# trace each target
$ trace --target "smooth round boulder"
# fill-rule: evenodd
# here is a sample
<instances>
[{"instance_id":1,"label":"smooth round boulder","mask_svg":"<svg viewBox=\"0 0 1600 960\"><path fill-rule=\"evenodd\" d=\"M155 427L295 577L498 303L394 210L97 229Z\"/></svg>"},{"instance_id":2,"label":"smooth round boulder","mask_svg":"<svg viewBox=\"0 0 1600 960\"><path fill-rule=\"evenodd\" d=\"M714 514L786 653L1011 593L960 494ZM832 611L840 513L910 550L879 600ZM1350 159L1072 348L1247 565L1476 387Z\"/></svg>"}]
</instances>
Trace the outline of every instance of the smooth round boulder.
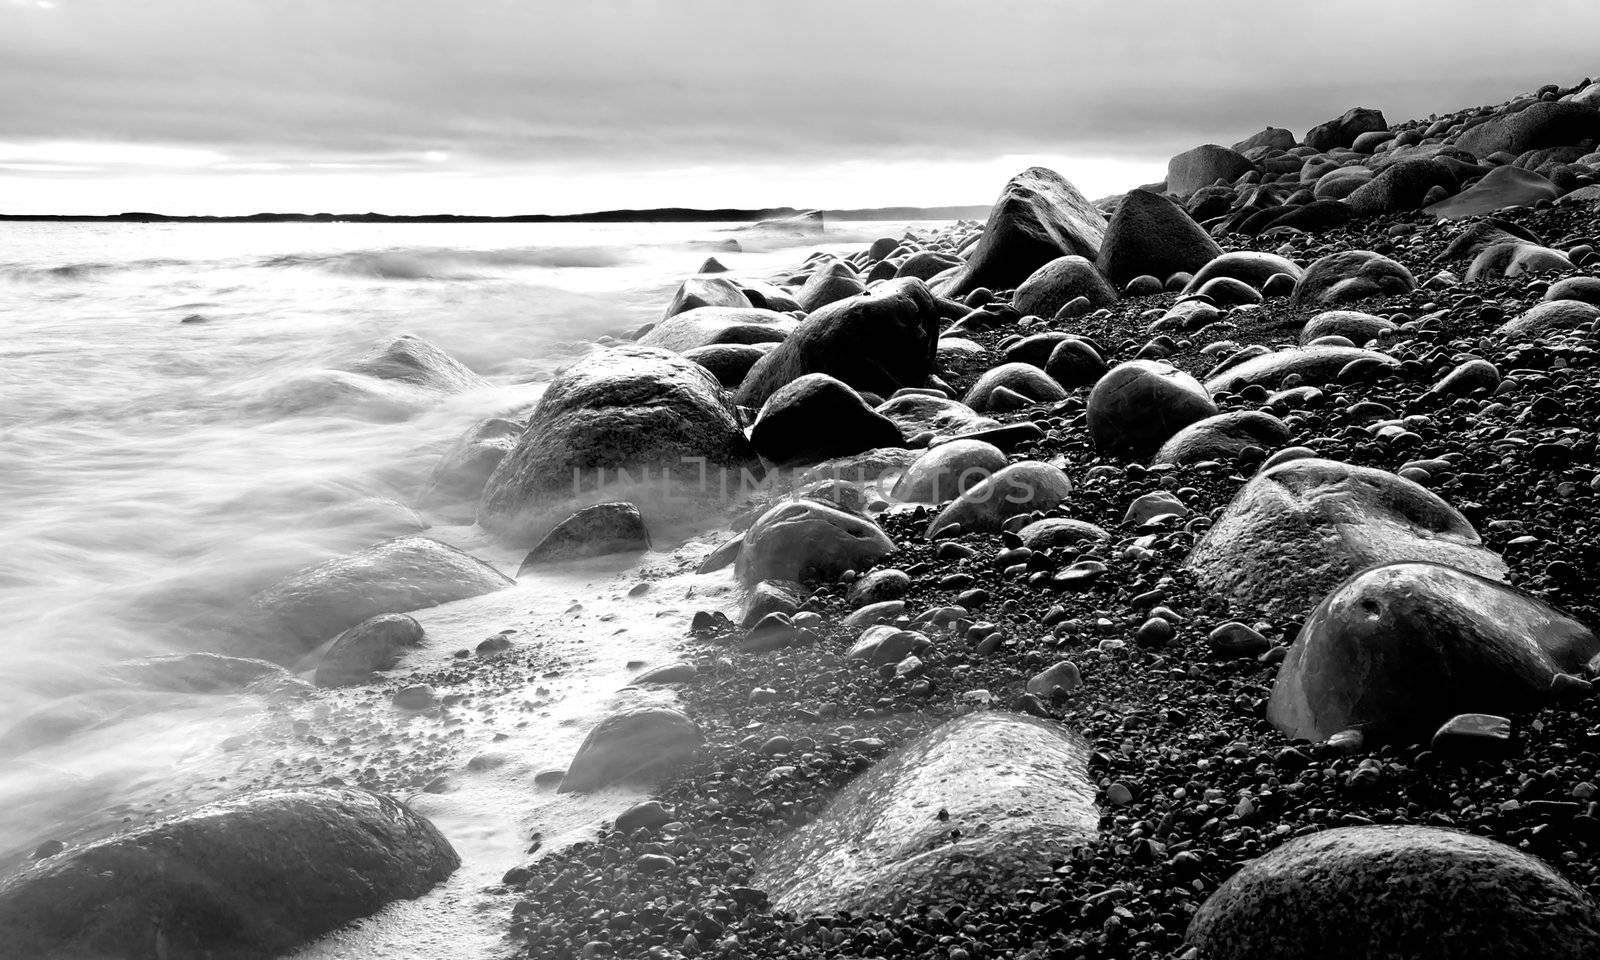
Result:
<instances>
[{"instance_id":1,"label":"smooth round boulder","mask_svg":"<svg viewBox=\"0 0 1600 960\"><path fill-rule=\"evenodd\" d=\"M1100 273L1092 262L1081 256L1069 255L1054 259L1038 268L1017 288L1013 298L1014 307L1025 315L1053 317L1067 304L1081 297L1088 301L1090 309L1107 306L1117 301L1116 291Z\"/></svg>"},{"instance_id":2,"label":"smooth round boulder","mask_svg":"<svg viewBox=\"0 0 1600 960\"><path fill-rule=\"evenodd\" d=\"M903 387L922 387L933 372L942 316L937 300L920 279L910 278L887 281L862 294L831 303L806 316L786 340L756 363L737 392L737 403L756 410L782 386L809 373L826 373L857 389L888 397Z\"/></svg>"},{"instance_id":3,"label":"smooth round boulder","mask_svg":"<svg viewBox=\"0 0 1600 960\"><path fill-rule=\"evenodd\" d=\"M747 307L708 306L689 310L672 316L658 323L634 343L643 347L654 347L676 353L686 353L697 348L719 345L774 343L783 341L797 324L793 317L770 310Z\"/></svg>"},{"instance_id":4,"label":"smooth round boulder","mask_svg":"<svg viewBox=\"0 0 1600 960\"><path fill-rule=\"evenodd\" d=\"M1291 307L1299 309L1336 308L1361 300L1382 296L1403 294L1416 289L1417 283L1410 271L1392 259L1370 251L1343 251L1322 257L1311 265L1297 282L1290 300Z\"/></svg>"},{"instance_id":5,"label":"smooth round boulder","mask_svg":"<svg viewBox=\"0 0 1600 960\"><path fill-rule=\"evenodd\" d=\"M1026 363L1006 363L985 372L974 384L963 398L963 403L975 411L986 412L994 402L995 391L1002 389L1010 390L1033 403L1049 403L1065 399L1067 395L1064 388L1039 367Z\"/></svg>"},{"instance_id":6,"label":"smooth round boulder","mask_svg":"<svg viewBox=\"0 0 1600 960\"><path fill-rule=\"evenodd\" d=\"M1006 467L1008 463L1006 455L993 445L981 440L953 440L931 448L910 465L893 488L891 496L895 502L939 504L958 497L975 485Z\"/></svg>"},{"instance_id":7,"label":"smooth round boulder","mask_svg":"<svg viewBox=\"0 0 1600 960\"><path fill-rule=\"evenodd\" d=\"M1084 521L1070 518L1048 517L1032 522L1017 532L1023 546L1036 551L1040 551L1058 547L1076 546L1086 542L1102 542L1110 539L1110 534L1102 528Z\"/></svg>"},{"instance_id":8,"label":"smooth round boulder","mask_svg":"<svg viewBox=\"0 0 1600 960\"><path fill-rule=\"evenodd\" d=\"M1200 189L1217 183L1232 184L1240 177L1254 170L1255 166L1247 159L1231 149L1215 144L1203 144L1172 157L1168 164L1166 182L1168 191L1181 197L1188 196Z\"/></svg>"},{"instance_id":9,"label":"smooth round boulder","mask_svg":"<svg viewBox=\"0 0 1600 960\"><path fill-rule=\"evenodd\" d=\"M998 533L1007 519L1039 510L1048 510L1067 500L1073 488L1070 480L1059 468L1036 461L1024 461L1006 467L970 487L931 521L927 529L929 536L952 524L960 524L961 533Z\"/></svg>"},{"instance_id":10,"label":"smooth round boulder","mask_svg":"<svg viewBox=\"0 0 1600 960\"><path fill-rule=\"evenodd\" d=\"M865 286L851 269L844 263L836 261L813 272L807 279L796 296L796 300L803 311L810 313L828 304L861 294L866 290Z\"/></svg>"},{"instance_id":11,"label":"smooth round boulder","mask_svg":"<svg viewBox=\"0 0 1600 960\"><path fill-rule=\"evenodd\" d=\"M1347 205L1359 216L1367 217L1417 209L1423 206L1425 199L1434 188L1443 188L1453 193L1457 186L1457 179L1451 167L1440 159L1429 157L1418 157L1400 161L1390 166L1343 198Z\"/></svg>"},{"instance_id":12,"label":"smooth round boulder","mask_svg":"<svg viewBox=\"0 0 1600 960\"><path fill-rule=\"evenodd\" d=\"M760 456L781 467L805 465L879 448L902 446L906 443L897 424L868 406L857 391L834 377L821 373L804 375L788 383L769 397L751 429L750 440Z\"/></svg>"},{"instance_id":13,"label":"smooth round boulder","mask_svg":"<svg viewBox=\"0 0 1600 960\"><path fill-rule=\"evenodd\" d=\"M559 786L559 793L590 791L624 780L639 780L664 774L690 760L698 749L702 740L698 727L684 713L664 707L641 706L623 709L604 718L591 731L580 746Z\"/></svg>"},{"instance_id":14,"label":"smooth round boulder","mask_svg":"<svg viewBox=\"0 0 1600 960\"><path fill-rule=\"evenodd\" d=\"M1589 629L1521 590L1451 567L1417 561L1368 568L1338 586L1313 610L1279 670L1269 702L1268 719L1288 737L1322 741L1343 730L1360 729L1367 741L1422 742L1445 721L1461 713L1509 714L1536 707L1550 700L1552 682L1558 673L1579 674L1600 651L1600 640Z\"/></svg>"},{"instance_id":15,"label":"smooth round boulder","mask_svg":"<svg viewBox=\"0 0 1600 960\"><path fill-rule=\"evenodd\" d=\"M1600 111L1581 103L1537 102L1520 111L1500 114L1463 132L1457 137L1455 146L1482 159L1503 152L1515 155L1542 148L1560 147L1600 138Z\"/></svg>"},{"instance_id":16,"label":"smooth round boulder","mask_svg":"<svg viewBox=\"0 0 1600 960\"><path fill-rule=\"evenodd\" d=\"M948 436L999 426L999 421L981 415L962 402L945 397L922 394L905 394L891 399L878 406L876 411L896 424L904 436L911 437L930 431L937 436Z\"/></svg>"},{"instance_id":17,"label":"smooth round boulder","mask_svg":"<svg viewBox=\"0 0 1600 960\"><path fill-rule=\"evenodd\" d=\"M1246 450L1253 447L1269 452L1288 441L1290 434L1289 428L1275 416L1255 411L1233 411L1204 419L1186 427L1164 443L1152 458L1152 463L1184 465L1208 461L1233 462Z\"/></svg>"},{"instance_id":18,"label":"smooth round boulder","mask_svg":"<svg viewBox=\"0 0 1600 960\"><path fill-rule=\"evenodd\" d=\"M1229 277L1218 277L1209 281L1197 291L1198 295L1207 298L1210 302L1218 307L1224 308L1261 303L1263 299L1263 293L1245 282Z\"/></svg>"},{"instance_id":19,"label":"smooth round boulder","mask_svg":"<svg viewBox=\"0 0 1600 960\"><path fill-rule=\"evenodd\" d=\"M1295 839L1246 864L1203 903L1188 927L1187 941L1203 960L1537 960L1580 960L1600 954L1600 927L1592 901L1543 861L1497 841L1457 831L1410 825L1366 825L1325 830Z\"/></svg>"},{"instance_id":20,"label":"smooth round boulder","mask_svg":"<svg viewBox=\"0 0 1600 960\"><path fill-rule=\"evenodd\" d=\"M967 902L974 882L988 889L1011 889L1040 877L1095 835L1099 817L1088 772L1089 748L1079 736L1057 724L1000 711L984 711L950 720L879 761L844 787L815 820L795 831L762 854L751 884L769 893L774 908L801 916L849 911L857 915Z\"/></svg>"},{"instance_id":21,"label":"smooth round boulder","mask_svg":"<svg viewBox=\"0 0 1600 960\"><path fill-rule=\"evenodd\" d=\"M544 564L621 553L636 553L650 550L651 542L647 527L638 509L632 504L624 502L607 502L586 507L555 526L524 558L518 572L519 577L531 568Z\"/></svg>"},{"instance_id":22,"label":"smooth round boulder","mask_svg":"<svg viewBox=\"0 0 1600 960\"><path fill-rule=\"evenodd\" d=\"M929 281L950 268L963 265L964 261L957 257L935 251L917 251L905 259L896 269L894 273L895 278L904 278L909 277Z\"/></svg>"},{"instance_id":23,"label":"smooth round boulder","mask_svg":"<svg viewBox=\"0 0 1600 960\"><path fill-rule=\"evenodd\" d=\"M895 549L894 543L873 522L807 499L782 502L765 511L747 530L735 566L736 578L748 587L762 580L831 581L847 570L864 570Z\"/></svg>"},{"instance_id":24,"label":"smooth round boulder","mask_svg":"<svg viewBox=\"0 0 1600 960\"><path fill-rule=\"evenodd\" d=\"M1287 376L1296 375L1306 383L1316 386L1333 382L1347 365L1359 361L1367 361L1384 370L1397 370L1400 362L1388 354L1362 348L1334 346L1308 346L1270 352L1249 359L1216 373L1205 382L1205 389L1212 393L1235 392L1250 384L1260 384L1275 390Z\"/></svg>"},{"instance_id":25,"label":"smooth round boulder","mask_svg":"<svg viewBox=\"0 0 1600 960\"><path fill-rule=\"evenodd\" d=\"M1552 284L1541 299L1548 302L1567 300L1579 301L1600 307L1600 277L1588 276L1574 276L1559 280Z\"/></svg>"},{"instance_id":26,"label":"smooth round boulder","mask_svg":"<svg viewBox=\"0 0 1600 960\"><path fill-rule=\"evenodd\" d=\"M683 356L703 367L726 389L737 389L753 366L771 349L770 345L721 343L692 348L683 352Z\"/></svg>"},{"instance_id":27,"label":"smooth round boulder","mask_svg":"<svg viewBox=\"0 0 1600 960\"><path fill-rule=\"evenodd\" d=\"M1045 373L1063 387L1069 389L1095 385L1108 371L1108 366L1092 345L1080 339L1071 338L1058 343L1044 364Z\"/></svg>"},{"instance_id":28,"label":"smooth round boulder","mask_svg":"<svg viewBox=\"0 0 1600 960\"><path fill-rule=\"evenodd\" d=\"M1556 300L1539 303L1496 329L1495 336L1518 340L1537 340L1563 336L1588 330L1600 319L1600 306L1577 300Z\"/></svg>"},{"instance_id":29,"label":"smooth round boulder","mask_svg":"<svg viewBox=\"0 0 1600 960\"><path fill-rule=\"evenodd\" d=\"M1094 446L1103 451L1144 458L1153 453L1169 438L1188 425L1217 413L1217 409L1209 394L1194 378L1170 365L1156 361L1136 360L1120 364L1101 377L1092 390L1087 405L1087 423Z\"/></svg>"},{"instance_id":30,"label":"smooth round boulder","mask_svg":"<svg viewBox=\"0 0 1600 960\"><path fill-rule=\"evenodd\" d=\"M548 386L515 448L500 462L485 487L477 515L479 524L502 540L533 543L560 520L595 502L630 501L648 515L678 513L693 503L716 499L724 489L737 489L745 469L755 463L755 452L745 436L740 417L725 391L703 367L668 351L629 344L591 353L569 367Z\"/></svg>"},{"instance_id":31,"label":"smooth round boulder","mask_svg":"<svg viewBox=\"0 0 1600 960\"><path fill-rule=\"evenodd\" d=\"M318 687L331 687L365 683L373 679L376 673L391 669L399 663L407 650L419 647L424 637L424 630L415 619L403 614L387 614L370 618L339 634L320 661L313 677Z\"/></svg>"},{"instance_id":32,"label":"smooth round boulder","mask_svg":"<svg viewBox=\"0 0 1600 960\"><path fill-rule=\"evenodd\" d=\"M1222 254L1220 246L1184 209L1158 193L1138 188L1125 195L1107 226L1095 266L1116 287L1126 287L1139 276L1148 275L1160 282L1178 272L1194 273Z\"/></svg>"},{"instance_id":33,"label":"smooth round boulder","mask_svg":"<svg viewBox=\"0 0 1600 960\"><path fill-rule=\"evenodd\" d=\"M1185 563L1204 587L1261 608L1275 607L1290 615L1302 616L1338 584L1365 567L1412 560L1447 564L1500 581L1507 575L1504 560L1484 546L1475 529L1458 511L1426 488L1389 472L1304 456L1260 471L1246 484L1191 551ZM1295 570L1292 580L1282 577L1283 570Z\"/></svg>"},{"instance_id":34,"label":"smooth round boulder","mask_svg":"<svg viewBox=\"0 0 1600 960\"><path fill-rule=\"evenodd\" d=\"M345 787L299 787L260 791L201 807L189 813L65 851L30 864L0 884L0 930L5 930L3 953L31 960L79 960L90 957L135 960L270 960L397 900L418 898L456 870L460 858L434 826L391 797Z\"/></svg>"},{"instance_id":35,"label":"smooth round boulder","mask_svg":"<svg viewBox=\"0 0 1600 960\"><path fill-rule=\"evenodd\" d=\"M1212 260L1194 274L1182 291L1185 295L1197 292L1207 283L1218 277L1229 277L1244 282L1260 291L1269 279L1278 274L1286 274L1298 282L1304 271L1292 261L1276 254L1253 251L1236 251L1224 254Z\"/></svg>"},{"instance_id":36,"label":"smooth round boulder","mask_svg":"<svg viewBox=\"0 0 1600 960\"><path fill-rule=\"evenodd\" d=\"M1300 345L1306 345L1319 338L1330 336L1343 336L1358 346L1397 330L1396 325L1388 319L1359 311L1343 310L1332 310L1318 314L1307 321L1299 336Z\"/></svg>"}]
</instances>

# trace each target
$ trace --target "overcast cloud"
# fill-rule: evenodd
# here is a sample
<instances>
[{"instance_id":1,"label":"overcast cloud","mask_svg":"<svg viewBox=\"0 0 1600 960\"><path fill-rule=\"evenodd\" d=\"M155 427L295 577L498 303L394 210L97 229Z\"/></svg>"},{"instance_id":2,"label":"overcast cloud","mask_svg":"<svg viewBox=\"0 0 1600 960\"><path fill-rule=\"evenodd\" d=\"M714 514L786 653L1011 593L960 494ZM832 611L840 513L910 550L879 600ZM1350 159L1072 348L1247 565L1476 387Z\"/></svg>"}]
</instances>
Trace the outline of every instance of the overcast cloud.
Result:
<instances>
[{"instance_id":1,"label":"overcast cloud","mask_svg":"<svg viewBox=\"0 0 1600 960\"><path fill-rule=\"evenodd\" d=\"M1284 2L1046 2L667 0L137 0L0 0L0 212L111 212L125 208L238 214L264 208L512 213L656 205L841 205L988 202L1013 166L1047 161L1094 194L1159 178L1167 155L1204 141L1234 142L1268 123L1303 130L1356 104L1381 107L1392 121L1504 98L1547 82L1571 83L1600 71L1600 4L1593 0L1532 0L1514 5L1467 0L1350 0L1312 5Z\"/></svg>"}]
</instances>

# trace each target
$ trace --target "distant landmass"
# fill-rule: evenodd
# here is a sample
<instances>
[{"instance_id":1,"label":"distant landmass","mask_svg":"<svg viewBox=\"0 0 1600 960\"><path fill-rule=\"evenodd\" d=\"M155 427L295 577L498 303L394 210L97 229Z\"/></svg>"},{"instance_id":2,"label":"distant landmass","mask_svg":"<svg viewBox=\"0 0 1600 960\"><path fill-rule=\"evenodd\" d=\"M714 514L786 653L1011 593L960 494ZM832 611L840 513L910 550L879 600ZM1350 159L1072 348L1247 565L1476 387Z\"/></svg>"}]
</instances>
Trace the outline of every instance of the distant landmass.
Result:
<instances>
[{"instance_id":1,"label":"distant landmass","mask_svg":"<svg viewBox=\"0 0 1600 960\"><path fill-rule=\"evenodd\" d=\"M823 218L835 220L930 220L987 218L989 205L965 205L961 206L915 207L906 206L850 209L812 210L785 207L764 209L700 209L679 207L611 210L565 215L535 214L503 216L479 216L448 214L394 215L375 213L260 213L236 216L189 216L142 212L128 212L108 215L0 214L0 221L131 222L136 223L198 222L209 223L313 222L392 223L590 223L633 222L751 222L784 219L820 213Z\"/></svg>"}]
</instances>

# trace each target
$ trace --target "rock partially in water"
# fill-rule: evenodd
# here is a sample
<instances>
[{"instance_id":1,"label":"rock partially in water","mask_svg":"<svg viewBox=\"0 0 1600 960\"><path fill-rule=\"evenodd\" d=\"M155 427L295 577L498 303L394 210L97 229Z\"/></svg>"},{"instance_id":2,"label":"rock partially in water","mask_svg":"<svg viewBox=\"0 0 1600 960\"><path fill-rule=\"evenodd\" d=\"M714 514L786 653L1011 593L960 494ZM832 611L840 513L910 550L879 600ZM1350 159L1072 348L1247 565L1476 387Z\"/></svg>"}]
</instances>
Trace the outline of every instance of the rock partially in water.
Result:
<instances>
[{"instance_id":1,"label":"rock partially in water","mask_svg":"<svg viewBox=\"0 0 1600 960\"><path fill-rule=\"evenodd\" d=\"M746 307L706 306L677 314L661 321L635 343L641 347L654 347L677 353L714 345L746 345L783 341L796 326L794 318L771 310Z\"/></svg>"},{"instance_id":2,"label":"rock partially in water","mask_svg":"<svg viewBox=\"0 0 1600 960\"><path fill-rule=\"evenodd\" d=\"M1290 460L1255 474L1191 551L1186 563L1204 586L1260 607L1276 603L1295 616L1309 610L1335 586L1359 570L1376 565L1412 560L1447 564L1502 581L1507 568L1498 555L1486 548L1470 523L1449 504L1421 485L1384 471L1309 457ZM1284 570L1294 570L1294 578L1284 578Z\"/></svg>"},{"instance_id":3,"label":"rock partially in water","mask_svg":"<svg viewBox=\"0 0 1600 960\"><path fill-rule=\"evenodd\" d=\"M629 502L607 502L593 505L582 509L554 527L525 557L518 572L519 577L533 567L544 564L597 556L648 551L651 547L650 535L639 510Z\"/></svg>"},{"instance_id":4,"label":"rock partially in water","mask_svg":"<svg viewBox=\"0 0 1600 960\"><path fill-rule=\"evenodd\" d=\"M1535 598L1509 586L1449 567L1426 563L1399 563L1368 569L1340 585L1311 614L1277 675L1267 713L1272 723L1290 737L1323 740L1346 729L1360 729L1371 739L1425 740L1443 721L1462 713L1503 714L1536 706L1548 700L1555 675L1579 673L1600 650L1600 640L1587 628Z\"/></svg>"},{"instance_id":5,"label":"rock partially in water","mask_svg":"<svg viewBox=\"0 0 1600 960\"><path fill-rule=\"evenodd\" d=\"M0 884L0 922L6 955L33 960L79 960L90 957L123 960L267 960L358 918L369 916L393 900L417 898L454 872L460 861L454 850L432 825L392 798L349 788L306 787L264 791L203 807L185 815L65 852L34 864Z\"/></svg>"},{"instance_id":6,"label":"rock partially in water","mask_svg":"<svg viewBox=\"0 0 1600 960\"><path fill-rule=\"evenodd\" d=\"M425 507L437 509L468 501L474 506L482 494L485 485L502 459L514 448L525 424L505 418L488 418L478 422L448 448L433 468L418 501ZM466 510L466 519L470 519L472 511Z\"/></svg>"},{"instance_id":7,"label":"rock partially in water","mask_svg":"<svg viewBox=\"0 0 1600 960\"><path fill-rule=\"evenodd\" d=\"M718 276L697 275L683 281L665 309L662 319L666 320L694 309L706 307L751 308L752 304L741 288L731 279Z\"/></svg>"},{"instance_id":8,"label":"rock partially in water","mask_svg":"<svg viewBox=\"0 0 1600 960\"><path fill-rule=\"evenodd\" d=\"M692 758L701 743L701 736L695 724L681 712L663 707L633 707L607 716L585 738L561 782L560 792L590 791L624 780L639 780L664 774Z\"/></svg>"},{"instance_id":9,"label":"rock partially in water","mask_svg":"<svg viewBox=\"0 0 1600 960\"><path fill-rule=\"evenodd\" d=\"M749 587L763 580L785 580L801 582L831 580L848 569L865 570L896 546L873 522L813 501L801 500L782 502L763 513L747 531L734 568L739 581Z\"/></svg>"},{"instance_id":10,"label":"rock partially in water","mask_svg":"<svg viewBox=\"0 0 1600 960\"><path fill-rule=\"evenodd\" d=\"M307 685L278 664L258 659L240 658L202 652L153 656L120 661L105 668L102 674L110 681L150 690L203 695L249 693L268 695L299 695L306 692Z\"/></svg>"},{"instance_id":11,"label":"rock partially in water","mask_svg":"<svg viewBox=\"0 0 1600 960\"><path fill-rule=\"evenodd\" d=\"M349 627L380 614L408 612L504 589L515 582L490 566L454 548L428 538L406 537L379 544L350 556L334 559L289 577L251 599L244 626L264 658L282 661L294 659Z\"/></svg>"},{"instance_id":12,"label":"rock partially in water","mask_svg":"<svg viewBox=\"0 0 1600 960\"><path fill-rule=\"evenodd\" d=\"M803 916L848 911L858 914L961 902L977 890L1012 889L1048 872L1053 860L1067 859L1073 846L1091 841L1098 825L1093 786L1087 776L1088 748L1078 736L1059 726L1008 713L976 713L947 722L882 760L838 793L817 820L783 839L760 860L753 885L767 891L775 908Z\"/></svg>"},{"instance_id":13,"label":"rock partially in water","mask_svg":"<svg viewBox=\"0 0 1600 960\"><path fill-rule=\"evenodd\" d=\"M386 614L370 618L346 630L337 637L324 655L316 670L315 681L318 686L331 687L366 683L373 679L376 673L394 668L408 651L420 645L424 637L423 627L413 618L403 614Z\"/></svg>"},{"instance_id":14,"label":"rock partially in water","mask_svg":"<svg viewBox=\"0 0 1600 960\"><path fill-rule=\"evenodd\" d=\"M1337 828L1298 838L1253 861L1228 880L1200 907L1189 927L1187 940L1205 960L1454 960L1585 960L1600 954L1600 924L1592 901L1544 862L1495 840L1432 827L1383 825Z\"/></svg>"},{"instance_id":15,"label":"rock partially in water","mask_svg":"<svg viewBox=\"0 0 1600 960\"><path fill-rule=\"evenodd\" d=\"M376 378L399 382L443 394L453 394L488 387L489 383L431 342L411 335L403 335L388 344L379 352L352 365L351 371Z\"/></svg>"}]
</instances>

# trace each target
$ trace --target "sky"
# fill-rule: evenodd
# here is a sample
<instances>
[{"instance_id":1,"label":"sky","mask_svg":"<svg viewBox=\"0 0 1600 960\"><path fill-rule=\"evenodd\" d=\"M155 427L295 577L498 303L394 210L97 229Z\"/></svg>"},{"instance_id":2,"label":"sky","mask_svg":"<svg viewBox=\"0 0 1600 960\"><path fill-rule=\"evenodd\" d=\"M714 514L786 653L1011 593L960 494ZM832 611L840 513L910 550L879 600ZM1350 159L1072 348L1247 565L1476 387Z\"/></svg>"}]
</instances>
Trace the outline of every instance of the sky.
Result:
<instances>
[{"instance_id":1,"label":"sky","mask_svg":"<svg viewBox=\"0 0 1600 960\"><path fill-rule=\"evenodd\" d=\"M1168 156L1203 142L1233 143L1271 123L1300 133L1354 105L1379 107L1391 122L1506 99L1520 92L1600 74L1600 3L1595 0L1341 0L1324 3L1246 0L564 0L0 0L0 212L242 214L261 211L513 214L660 206L837 207L990 203L1009 176L1034 163L1057 169L1093 197L1162 179Z\"/></svg>"}]
</instances>

